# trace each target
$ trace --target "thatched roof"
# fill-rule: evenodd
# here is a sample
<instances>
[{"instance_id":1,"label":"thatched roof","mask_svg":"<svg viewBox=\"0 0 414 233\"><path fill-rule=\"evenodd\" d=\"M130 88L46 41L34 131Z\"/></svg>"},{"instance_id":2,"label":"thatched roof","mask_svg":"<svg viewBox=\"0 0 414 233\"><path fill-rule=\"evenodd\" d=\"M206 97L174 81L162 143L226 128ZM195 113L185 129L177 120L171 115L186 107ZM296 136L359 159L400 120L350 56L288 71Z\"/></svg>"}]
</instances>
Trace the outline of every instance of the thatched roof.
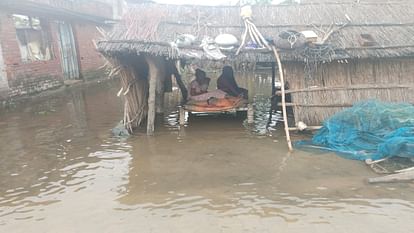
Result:
<instances>
[{"instance_id":1,"label":"thatched roof","mask_svg":"<svg viewBox=\"0 0 414 233\"><path fill-rule=\"evenodd\" d=\"M334 49L333 59L361 58L414 57L414 0L380 2L370 1L341 0L341 2L310 3L291 5L274 5L253 7L253 21L265 37L276 38L280 32L287 30L314 30L321 38L332 28L339 29L333 33L326 42ZM209 36L213 38L222 33L231 33L240 39L244 29L244 25L240 16L240 7L222 6L218 7L206 6L147 4L140 4L131 8L124 18L104 40L98 42L98 49L109 57L121 53L147 53L175 58L179 56L170 45L181 34L192 34L201 39L205 36ZM245 50L234 59L249 61L274 61L269 51L258 50ZM304 60L302 52L288 50L290 51L282 51L282 60ZM371 46L363 46L360 42L361 34L370 34L377 44ZM182 50L197 51L202 51L198 48L182 48Z\"/></svg>"}]
</instances>

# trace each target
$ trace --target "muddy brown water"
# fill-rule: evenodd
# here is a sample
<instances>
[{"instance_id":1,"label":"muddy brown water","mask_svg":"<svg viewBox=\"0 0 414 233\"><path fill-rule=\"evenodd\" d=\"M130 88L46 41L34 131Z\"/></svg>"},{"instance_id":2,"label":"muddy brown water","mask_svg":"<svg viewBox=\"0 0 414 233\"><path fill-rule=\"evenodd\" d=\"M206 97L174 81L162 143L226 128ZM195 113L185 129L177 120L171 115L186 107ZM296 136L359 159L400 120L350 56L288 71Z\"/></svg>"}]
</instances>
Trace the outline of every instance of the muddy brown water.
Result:
<instances>
[{"instance_id":1,"label":"muddy brown water","mask_svg":"<svg viewBox=\"0 0 414 233\"><path fill-rule=\"evenodd\" d=\"M168 107L163 122L157 126L157 131L154 137L139 135L126 139L113 137L109 131L122 117L121 101L116 97L117 87L112 83L103 83L94 87L68 91L58 97L35 103L27 103L0 115L0 232L169 232L173 233L250 232L258 233L283 232L385 232L414 232L414 187L413 183L370 185L365 182L365 178L377 176L362 163L346 160L329 153L295 151L288 154L282 131L277 127L278 114L269 119L267 93L268 79L262 78L254 84L249 84L255 101L255 125L247 125L243 117L225 116L200 116L190 118L188 126L180 128L177 123L176 96L172 95L167 98Z\"/></svg>"}]
</instances>

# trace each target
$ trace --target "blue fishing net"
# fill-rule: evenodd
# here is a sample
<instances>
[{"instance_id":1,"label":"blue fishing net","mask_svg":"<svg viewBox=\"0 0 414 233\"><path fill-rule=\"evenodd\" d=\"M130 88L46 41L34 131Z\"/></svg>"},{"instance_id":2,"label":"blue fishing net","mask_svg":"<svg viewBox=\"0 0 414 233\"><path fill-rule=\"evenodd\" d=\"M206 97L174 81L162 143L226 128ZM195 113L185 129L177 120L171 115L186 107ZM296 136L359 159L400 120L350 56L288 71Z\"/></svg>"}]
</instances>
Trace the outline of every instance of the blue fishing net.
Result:
<instances>
[{"instance_id":1,"label":"blue fishing net","mask_svg":"<svg viewBox=\"0 0 414 233\"><path fill-rule=\"evenodd\" d=\"M322 129L318 131L311 141L302 141L295 144L300 147L312 146L335 152L344 157L349 159L360 160L371 159L376 160L388 157L396 156L410 158L414 158L414 106L407 103L386 103L373 100L357 103L351 108L342 111L336 114L324 122Z\"/></svg>"}]
</instances>

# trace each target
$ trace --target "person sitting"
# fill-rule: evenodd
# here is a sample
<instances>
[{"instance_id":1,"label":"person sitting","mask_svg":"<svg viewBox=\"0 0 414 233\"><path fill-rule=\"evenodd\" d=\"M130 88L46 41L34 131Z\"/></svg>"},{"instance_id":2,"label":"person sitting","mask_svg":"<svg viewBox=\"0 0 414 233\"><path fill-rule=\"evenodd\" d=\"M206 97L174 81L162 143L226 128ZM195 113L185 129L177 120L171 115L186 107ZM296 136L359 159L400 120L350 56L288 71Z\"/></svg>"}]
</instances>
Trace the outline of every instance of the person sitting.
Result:
<instances>
[{"instance_id":1,"label":"person sitting","mask_svg":"<svg viewBox=\"0 0 414 233\"><path fill-rule=\"evenodd\" d=\"M212 97L219 98L224 98L226 95L226 93L222 91L218 90L208 92L208 88L210 83L210 78L207 77L205 72L204 71L200 69L196 69L195 76L197 77L190 83L189 87L190 91L189 100L200 101L205 101Z\"/></svg>"},{"instance_id":2,"label":"person sitting","mask_svg":"<svg viewBox=\"0 0 414 233\"><path fill-rule=\"evenodd\" d=\"M223 69L221 76L218 78L217 83L217 88L227 93L228 95L236 97L237 96L241 96L246 99L248 98L248 90L239 87L235 81L233 68L229 66L224 66Z\"/></svg>"}]
</instances>

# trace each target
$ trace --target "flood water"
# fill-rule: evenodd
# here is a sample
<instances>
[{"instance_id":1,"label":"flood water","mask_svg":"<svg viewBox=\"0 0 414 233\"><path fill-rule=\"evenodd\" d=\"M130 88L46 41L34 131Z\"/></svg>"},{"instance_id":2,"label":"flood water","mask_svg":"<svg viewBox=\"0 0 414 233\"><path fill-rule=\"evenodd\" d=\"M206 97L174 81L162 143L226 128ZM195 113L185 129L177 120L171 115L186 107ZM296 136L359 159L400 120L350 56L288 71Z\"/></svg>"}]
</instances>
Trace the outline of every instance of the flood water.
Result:
<instances>
[{"instance_id":1,"label":"flood water","mask_svg":"<svg viewBox=\"0 0 414 233\"><path fill-rule=\"evenodd\" d=\"M121 100L115 96L119 88L112 83L102 83L94 87L70 90L55 98L19 106L0 115L0 232L102 232L179 233L246 232L262 233L281 232L334 232L338 233L393 232L414 232L414 187L413 183L369 185L365 178L378 176L360 162L346 160L329 153L295 151L288 154L283 131L278 128L278 115L269 118L268 109L269 79L258 77L256 83L248 84L255 102L255 125L247 125L243 117L227 116L193 116L185 127L178 127L176 102L177 98L172 95L167 98L168 107L163 120L157 127L155 137L149 137L139 134L127 139L112 136L110 131L122 117Z\"/></svg>"}]
</instances>

